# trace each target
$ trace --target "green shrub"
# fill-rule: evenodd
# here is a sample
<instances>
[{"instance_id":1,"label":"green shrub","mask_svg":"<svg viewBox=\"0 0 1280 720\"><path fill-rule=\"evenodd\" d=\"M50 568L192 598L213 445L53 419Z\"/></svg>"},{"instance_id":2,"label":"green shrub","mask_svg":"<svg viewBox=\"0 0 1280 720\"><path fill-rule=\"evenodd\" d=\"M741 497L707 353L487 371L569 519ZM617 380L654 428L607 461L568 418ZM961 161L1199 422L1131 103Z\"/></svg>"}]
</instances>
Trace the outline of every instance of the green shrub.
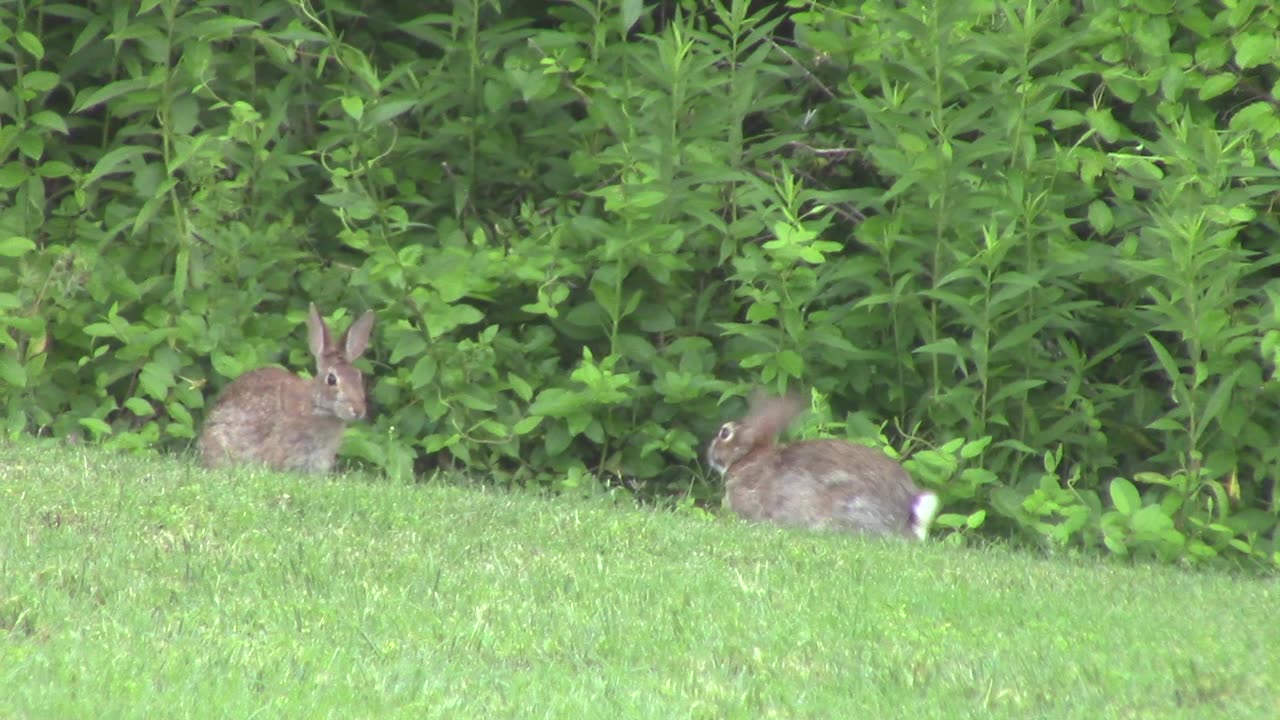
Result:
<instances>
[{"instance_id":1,"label":"green shrub","mask_svg":"<svg viewBox=\"0 0 1280 720\"><path fill-rule=\"evenodd\" d=\"M87 7L33 1L0 9L0 367L0 414L7 434L82 435L117 448L186 449L213 394L245 369L270 362L305 371L310 363L300 329L307 301L336 316L373 307L380 317L368 370L377 416L350 432L344 456L399 478L447 467L489 480L588 491L601 484L699 505L719 495L700 458L707 438L752 386L813 388L826 431L897 447L914 474L943 495L942 527L1189 562L1220 558L1276 564L1277 382L1280 329L1275 278L1280 18L1262 5L1173 0L1126 5L1058 2L774 3L607 0L548 4L458 0L444 12L423 14L418 5L274 1L108 3Z\"/></svg>"}]
</instances>

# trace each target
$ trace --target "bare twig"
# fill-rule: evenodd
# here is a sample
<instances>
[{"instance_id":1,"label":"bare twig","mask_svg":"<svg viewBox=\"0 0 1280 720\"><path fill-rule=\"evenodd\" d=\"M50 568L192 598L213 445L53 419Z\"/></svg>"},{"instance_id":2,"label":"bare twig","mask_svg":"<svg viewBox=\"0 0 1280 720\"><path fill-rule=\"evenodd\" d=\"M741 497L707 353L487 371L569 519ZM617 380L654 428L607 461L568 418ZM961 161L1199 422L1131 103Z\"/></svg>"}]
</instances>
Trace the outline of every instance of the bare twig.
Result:
<instances>
[{"instance_id":1,"label":"bare twig","mask_svg":"<svg viewBox=\"0 0 1280 720\"><path fill-rule=\"evenodd\" d=\"M786 49L775 40L771 38L769 40L770 44L787 58L787 60L801 70L801 71L808 80L820 89L827 99L833 100L837 99L836 94L829 88L825 84Z\"/></svg>"}]
</instances>

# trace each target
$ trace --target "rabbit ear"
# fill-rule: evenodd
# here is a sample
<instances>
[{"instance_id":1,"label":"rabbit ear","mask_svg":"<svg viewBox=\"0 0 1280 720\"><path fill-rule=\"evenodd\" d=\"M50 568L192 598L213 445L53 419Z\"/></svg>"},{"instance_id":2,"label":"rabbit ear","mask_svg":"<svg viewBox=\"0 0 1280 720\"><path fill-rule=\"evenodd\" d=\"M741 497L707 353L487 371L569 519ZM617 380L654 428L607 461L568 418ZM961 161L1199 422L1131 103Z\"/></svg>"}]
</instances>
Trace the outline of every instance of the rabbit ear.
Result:
<instances>
[{"instance_id":1,"label":"rabbit ear","mask_svg":"<svg viewBox=\"0 0 1280 720\"><path fill-rule=\"evenodd\" d=\"M366 311L360 318L354 321L344 334L342 343L344 352L344 358L347 362L351 362L360 357L366 349L374 322L375 317L372 311Z\"/></svg>"},{"instance_id":2,"label":"rabbit ear","mask_svg":"<svg viewBox=\"0 0 1280 720\"><path fill-rule=\"evenodd\" d=\"M308 324L310 349L318 364L331 347L331 339L329 330L314 303L311 303L309 309Z\"/></svg>"},{"instance_id":3,"label":"rabbit ear","mask_svg":"<svg viewBox=\"0 0 1280 720\"><path fill-rule=\"evenodd\" d=\"M802 410L803 405L799 397L793 394L781 396L768 396L761 392L755 392L752 397L748 416L741 424L746 429L751 430L751 442L772 441L781 433Z\"/></svg>"}]
</instances>

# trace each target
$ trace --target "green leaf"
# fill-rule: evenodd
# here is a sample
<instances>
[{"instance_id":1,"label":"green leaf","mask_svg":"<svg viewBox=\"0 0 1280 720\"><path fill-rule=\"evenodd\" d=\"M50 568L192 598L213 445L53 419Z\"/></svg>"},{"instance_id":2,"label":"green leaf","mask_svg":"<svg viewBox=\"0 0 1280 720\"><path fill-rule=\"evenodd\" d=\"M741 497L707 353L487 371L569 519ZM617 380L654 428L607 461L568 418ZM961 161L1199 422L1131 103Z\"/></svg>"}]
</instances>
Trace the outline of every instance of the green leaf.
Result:
<instances>
[{"instance_id":1,"label":"green leaf","mask_svg":"<svg viewBox=\"0 0 1280 720\"><path fill-rule=\"evenodd\" d=\"M346 114L353 119L358 121L363 117L364 105L363 101L360 97L347 96L343 96L340 101L341 106Z\"/></svg>"},{"instance_id":2,"label":"green leaf","mask_svg":"<svg viewBox=\"0 0 1280 720\"><path fill-rule=\"evenodd\" d=\"M910 459L912 463L922 466L941 475L948 475L956 470L957 462L949 452L934 450L922 450L913 454Z\"/></svg>"},{"instance_id":3,"label":"green leaf","mask_svg":"<svg viewBox=\"0 0 1280 720\"><path fill-rule=\"evenodd\" d=\"M1135 80L1127 75L1119 72L1105 76L1106 84L1116 98L1127 104L1134 104L1142 93L1141 88ZM1110 115L1110 110L1105 111Z\"/></svg>"},{"instance_id":4,"label":"green leaf","mask_svg":"<svg viewBox=\"0 0 1280 720\"><path fill-rule=\"evenodd\" d=\"M1233 115L1228 124L1229 129L1237 131L1256 131L1265 137L1272 137L1280 133L1280 120L1277 116L1277 111L1271 103L1259 101L1249 104Z\"/></svg>"},{"instance_id":5,"label":"green leaf","mask_svg":"<svg viewBox=\"0 0 1280 720\"><path fill-rule=\"evenodd\" d=\"M367 197L360 193L352 191L341 191L339 192L317 194L315 198L322 203L330 207L346 209L354 207L368 202Z\"/></svg>"},{"instance_id":6,"label":"green leaf","mask_svg":"<svg viewBox=\"0 0 1280 720\"><path fill-rule=\"evenodd\" d=\"M993 439L992 436L985 436L979 439L967 442L960 448L959 454L962 459L971 459L981 455L984 451L991 443Z\"/></svg>"},{"instance_id":7,"label":"green leaf","mask_svg":"<svg viewBox=\"0 0 1280 720\"><path fill-rule=\"evenodd\" d=\"M485 317L480 310L468 304L460 303L446 306L443 310L439 310L434 314L425 318L431 338L435 338L457 327L482 321Z\"/></svg>"},{"instance_id":8,"label":"green leaf","mask_svg":"<svg viewBox=\"0 0 1280 720\"><path fill-rule=\"evenodd\" d=\"M619 17L621 33L627 34L635 24L643 13L644 9L644 5L643 0L622 0Z\"/></svg>"},{"instance_id":9,"label":"green leaf","mask_svg":"<svg viewBox=\"0 0 1280 720\"><path fill-rule=\"evenodd\" d=\"M174 421L167 426L166 431L171 435L179 437L190 438L194 436L190 429L194 426L194 419L185 406L179 402L170 402L165 405L165 411Z\"/></svg>"},{"instance_id":10,"label":"green leaf","mask_svg":"<svg viewBox=\"0 0 1280 720\"><path fill-rule=\"evenodd\" d=\"M365 108L365 117L369 125L380 125L385 124L416 107L420 102L415 99L380 100L372 109Z\"/></svg>"},{"instance_id":11,"label":"green leaf","mask_svg":"<svg viewBox=\"0 0 1280 720\"><path fill-rule=\"evenodd\" d=\"M30 174L28 168L20 162L11 162L0 166L0 189L7 190L11 190L20 186L26 181Z\"/></svg>"},{"instance_id":12,"label":"green leaf","mask_svg":"<svg viewBox=\"0 0 1280 720\"><path fill-rule=\"evenodd\" d=\"M1033 318L1019 325L1013 327L1000 335L998 341L993 347L991 352L999 357L1011 351L1016 352L1023 348L1037 336L1043 328L1043 324L1048 321L1049 316L1043 315L1038 318ZM1035 385L1023 385L1026 381L1019 381L1021 389L1014 392L1024 392Z\"/></svg>"},{"instance_id":13,"label":"green leaf","mask_svg":"<svg viewBox=\"0 0 1280 720\"><path fill-rule=\"evenodd\" d=\"M664 191L652 190L628 190L619 194L616 208L652 208L662 203L667 199L667 195Z\"/></svg>"},{"instance_id":14,"label":"green leaf","mask_svg":"<svg viewBox=\"0 0 1280 720\"><path fill-rule=\"evenodd\" d=\"M1048 112L1047 116L1052 124L1054 129L1061 130L1079 126L1085 122L1086 118L1084 114L1076 110L1071 110L1059 109Z\"/></svg>"},{"instance_id":15,"label":"green leaf","mask_svg":"<svg viewBox=\"0 0 1280 720\"><path fill-rule=\"evenodd\" d=\"M1043 454L1043 466L1047 474L1048 473L1054 473L1056 470L1060 462L1060 454L1056 454L1051 450L1046 450Z\"/></svg>"},{"instance_id":16,"label":"green leaf","mask_svg":"<svg viewBox=\"0 0 1280 720\"><path fill-rule=\"evenodd\" d=\"M414 389L420 389L430 386L436 375L437 365L436 361L430 356L422 356L415 364L414 368L410 376L410 387Z\"/></svg>"},{"instance_id":17,"label":"green leaf","mask_svg":"<svg viewBox=\"0 0 1280 720\"><path fill-rule=\"evenodd\" d=\"M90 337L116 337L116 330L108 323L100 322L98 323L91 323L83 328L83 332Z\"/></svg>"},{"instance_id":18,"label":"green leaf","mask_svg":"<svg viewBox=\"0 0 1280 720\"><path fill-rule=\"evenodd\" d=\"M37 171L40 176L47 178L59 178L71 176L76 171L71 165L65 162L56 160L43 163L37 167Z\"/></svg>"},{"instance_id":19,"label":"green leaf","mask_svg":"<svg viewBox=\"0 0 1280 720\"><path fill-rule=\"evenodd\" d=\"M423 438L422 444L427 453L435 453L445 448L451 448L456 446L462 438L458 433L448 434L442 434L431 434Z\"/></svg>"},{"instance_id":20,"label":"green leaf","mask_svg":"<svg viewBox=\"0 0 1280 720\"><path fill-rule=\"evenodd\" d=\"M608 313L597 301L586 301L574 307L564 314L564 322L580 330L594 332L609 326L610 322Z\"/></svg>"},{"instance_id":21,"label":"green leaf","mask_svg":"<svg viewBox=\"0 0 1280 720\"><path fill-rule=\"evenodd\" d=\"M113 82L85 94L78 96L72 106L71 112L80 113L124 95L147 89L152 86L153 80L148 77L144 77Z\"/></svg>"},{"instance_id":22,"label":"green leaf","mask_svg":"<svg viewBox=\"0 0 1280 720\"><path fill-rule=\"evenodd\" d=\"M1181 489L1182 485L1173 479L1156 472L1145 471L1134 474L1134 479L1145 484L1156 485L1160 485L1168 487Z\"/></svg>"},{"instance_id":23,"label":"green leaf","mask_svg":"<svg viewBox=\"0 0 1280 720\"><path fill-rule=\"evenodd\" d=\"M220 16L203 20L195 26L193 34L203 41L213 41L224 40L232 37L237 33L257 28L261 25L255 21L231 16Z\"/></svg>"},{"instance_id":24,"label":"green leaf","mask_svg":"<svg viewBox=\"0 0 1280 720\"><path fill-rule=\"evenodd\" d=\"M531 414L541 415L551 417L568 417L578 412L583 406L583 398L578 394L559 388L548 388L540 392L528 411Z\"/></svg>"},{"instance_id":25,"label":"green leaf","mask_svg":"<svg viewBox=\"0 0 1280 720\"><path fill-rule=\"evenodd\" d=\"M487 393L483 394L475 392L459 392L454 397L455 401L461 405L469 409L489 413L496 409L497 405ZM502 433L499 434L505 434L505 427Z\"/></svg>"},{"instance_id":26,"label":"green leaf","mask_svg":"<svg viewBox=\"0 0 1280 720\"><path fill-rule=\"evenodd\" d=\"M91 432L94 436L101 437L110 435L112 431L110 426L100 419L91 417L86 417L78 419L78 424Z\"/></svg>"},{"instance_id":27,"label":"green leaf","mask_svg":"<svg viewBox=\"0 0 1280 720\"><path fill-rule=\"evenodd\" d=\"M786 349L777 354L777 363L780 368L786 372L789 376L797 379L803 377L805 363L799 354L792 350Z\"/></svg>"},{"instance_id":28,"label":"green leaf","mask_svg":"<svg viewBox=\"0 0 1280 720\"><path fill-rule=\"evenodd\" d=\"M533 390L530 384L518 375L511 373L507 375L507 380L511 388L521 400L527 402L533 397Z\"/></svg>"},{"instance_id":29,"label":"green leaf","mask_svg":"<svg viewBox=\"0 0 1280 720\"><path fill-rule=\"evenodd\" d=\"M971 529L978 529L984 524L986 516L986 510L979 510L968 516L964 523Z\"/></svg>"},{"instance_id":30,"label":"green leaf","mask_svg":"<svg viewBox=\"0 0 1280 720\"><path fill-rule=\"evenodd\" d=\"M171 370L160 363L153 361L145 364L138 377L140 389L148 395L162 401L166 399L174 384L174 376Z\"/></svg>"},{"instance_id":31,"label":"green leaf","mask_svg":"<svg viewBox=\"0 0 1280 720\"><path fill-rule=\"evenodd\" d=\"M48 110L42 110L32 114L29 119L33 124L65 135L69 134L69 130L64 118L58 113Z\"/></svg>"},{"instance_id":32,"label":"green leaf","mask_svg":"<svg viewBox=\"0 0 1280 720\"><path fill-rule=\"evenodd\" d=\"M937 516L933 522L933 526L940 528L959 528L968 524L968 516L951 513L945 513Z\"/></svg>"},{"instance_id":33,"label":"green leaf","mask_svg":"<svg viewBox=\"0 0 1280 720\"><path fill-rule=\"evenodd\" d=\"M216 141L213 137L206 135L195 135L195 131L201 110L200 103L193 96L183 96L174 99L170 106L169 119L174 133L192 140L191 145L201 149L205 144Z\"/></svg>"},{"instance_id":34,"label":"green leaf","mask_svg":"<svg viewBox=\"0 0 1280 720\"><path fill-rule=\"evenodd\" d=\"M1141 500L1137 488L1128 480L1122 477L1117 477L1111 481L1109 491L1112 502L1117 511L1126 516L1132 516L1141 506Z\"/></svg>"},{"instance_id":35,"label":"green leaf","mask_svg":"<svg viewBox=\"0 0 1280 720\"><path fill-rule=\"evenodd\" d=\"M0 241L0 256L11 257L19 257L31 251L36 249L36 244L26 237L16 236L11 236Z\"/></svg>"},{"instance_id":36,"label":"green leaf","mask_svg":"<svg viewBox=\"0 0 1280 720\"><path fill-rule=\"evenodd\" d=\"M146 200L133 217L132 232L134 236L140 236L142 231L150 222L160 209L166 207L169 201L167 193L177 185L177 178L170 176L164 178L160 185L148 189L148 195ZM153 165L143 167L138 184L144 184L144 178L156 177L152 171L158 166Z\"/></svg>"},{"instance_id":37,"label":"green leaf","mask_svg":"<svg viewBox=\"0 0 1280 720\"><path fill-rule=\"evenodd\" d=\"M1166 376L1177 385L1181 385L1183 381L1182 373L1178 365L1162 343L1153 336L1148 333L1145 337L1155 353L1158 361Z\"/></svg>"},{"instance_id":38,"label":"green leaf","mask_svg":"<svg viewBox=\"0 0 1280 720\"><path fill-rule=\"evenodd\" d=\"M211 362L215 372L222 377L227 378L234 378L238 377L245 372L244 365L242 362L233 356L225 353L216 352L212 354Z\"/></svg>"},{"instance_id":39,"label":"green leaf","mask_svg":"<svg viewBox=\"0 0 1280 720\"><path fill-rule=\"evenodd\" d=\"M921 138L913 134L904 132L899 134L897 138L898 145L906 152L915 155L924 153L928 148L928 143Z\"/></svg>"},{"instance_id":40,"label":"green leaf","mask_svg":"<svg viewBox=\"0 0 1280 720\"><path fill-rule=\"evenodd\" d=\"M1103 537L1104 545L1114 554L1121 556L1127 556L1129 552L1128 548L1124 543L1122 538L1110 533L1105 533Z\"/></svg>"},{"instance_id":41,"label":"green leaf","mask_svg":"<svg viewBox=\"0 0 1280 720\"><path fill-rule=\"evenodd\" d=\"M560 455L566 450L573 439L563 424L553 424L546 431L544 435L544 448L546 453L554 457Z\"/></svg>"},{"instance_id":42,"label":"green leaf","mask_svg":"<svg viewBox=\"0 0 1280 720\"><path fill-rule=\"evenodd\" d=\"M1267 532L1276 526L1278 521L1276 516L1260 508L1246 508L1230 516L1227 521L1230 527L1234 532L1255 533Z\"/></svg>"},{"instance_id":43,"label":"green leaf","mask_svg":"<svg viewBox=\"0 0 1280 720\"><path fill-rule=\"evenodd\" d=\"M1239 80L1238 76L1233 73L1219 73L1208 78L1200 88L1198 95L1201 100L1210 100L1219 96L1233 89L1237 84Z\"/></svg>"},{"instance_id":44,"label":"green leaf","mask_svg":"<svg viewBox=\"0 0 1280 720\"><path fill-rule=\"evenodd\" d=\"M960 480L968 486L975 487L993 484L997 482L998 478L993 472L984 468L966 468L960 472Z\"/></svg>"},{"instance_id":45,"label":"green leaf","mask_svg":"<svg viewBox=\"0 0 1280 720\"><path fill-rule=\"evenodd\" d=\"M1158 505L1150 505L1141 508L1132 514L1132 527L1135 532L1147 539L1157 539L1177 543L1180 535L1173 527L1172 518L1165 514Z\"/></svg>"},{"instance_id":46,"label":"green leaf","mask_svg":"<svg viewBox=\"0 0 1280 720\"><path fill-rule=\"evenodd\" d=\"M1089 204L1088 213L1088 218L1090 223L1098 233L1105 234L1110 232L1114 225L1113 215L1110 208L1107 203L1101 200L1096 200Z\"/></svg>"},{"instance_id":47,"label":"green leaf","mask_svg":"<svg viewBox=\"0 0 1280 720\"><path fill-rule=\"evenodd\" d=\"M1114 154L1110 155L1118 168L1136 177L1161 182L1164 178L1164 174L1158 166L1148 158L1133 155Z\"/></svg>"},{"instance_id":48,"label":"green leaf","mask_svg":"<svg viewBox=\"0 0 1280 720\"><path fill-rule=\"evenodd\" d=\"M16 34L16 39L21 46L37 60L42 60L45 54L45 50L39 38L34 34L29 31L21 31Z\"/></svg>"},{"instance_id":49,"label":"green leaf","mask_svg":"<svg viewBox=\"0 0 1280 720\"><path fill-rule=\"evenodd\" d=\"M777 306L773 303L765 301L758 301L751 304L748 309L746 316L747 321L753 323L763 323L775 319L778 314Z\"/></svg>"},{"instance_id":50,"label":"green leaf","mask_svg":"<svg viewBox=\"0 0 1280 720\"><path fill-rule=\"evenodd\" d=\"M56 87L60 79L59 75L55 73L46 71L32 71L23 76L22 81L22 87L26 89L38 92L45 92Z\"/></svg>"},{"instance_id":51,"label":"green leaf","mask_svg":"<svg viewBox=\"0 0 1280 720\"><path fill-rule=\"evenodd\" d=\"M1192 442L1198 446L1200 437L1207 429L1221 414L1231 400L1236 383L1243 368L1238 368L1220 382L1204 405L1199 423L1197 423L1197 437L1192 437Z\"/></svg>"},{"instance_id":52,"label":"green leaf","mask_svg":"<svg viewBox=\"0 0 1280 720\"><path fill-rule=\"evenodd\" d=\"M994 394L989 402L994 405L998 405L1007 399L1012 397L1025 398L1029 391L1047 384L1044 380L1038 379L1022 379L1004 385Z\"/></svg>"},{"instance_id":53,"label":"green leaf","mask_svg":"<svg viewBox=\"0 0 1280 720\"><path fill-rule=\"evenodd\" d=\"M1107 142L1117 142L1125 133L1124 128L1112 116L1110 108L1102 108L1090 109L1086 111L1086 117L1091 127L1103 137Z\"/></svg>"},{"instance_id":54,"label":"green leaf","mask_svg":"<svg viewBox=\"0 0 1280 720\"><path fill-rule=\"evenodd\" d=\"M428 350L427 340L418 331L405 331L399 333L394 346L387 361L394 366L407 358L419 356Z\"/></svg>"},{"instance_id":55,"label":"green leaf","mask_svg":"<svg viewBox=\"0 0 1280 720\"><path fill-rule=\"evenodd\" d=\"M1173 410L1147 425L1147 429L1158 430L1168 432L1182 432L1186 429L1181 420L1177 419L1182 413L1177 410Z\"/></svg>"},{"instance_id":56,"label":"green leaf","mask_svg":"<svg viewBox=\"0 0 1280 720\"><path fill-rule=\"evenodd\" d=\"M544 419L544 415L531 415L523 418L514 425L513 432L517 435L525 435L538 427Z\"/></svg>"},{"instance_id":57,"label":"green leaf","mask_svg":"<svg viewBox=\"0 0 1280 720\"><path fill-rule=\"evenodd\" d=\"M1224 36L1205 37L1195 48L1194 57L1196 63L1203 71L1222 68L1230 61L1232 54Z\"/></svg>"},{"instance_id":58,"label":"green leaf","mask_svg":"<svg viewBox=\"0 0 1280 720\"><path fill-rule=\"evenodd\" d=\"M28 380L26 369L18 359L16 355L10 352L0 353L0 380L9 385L16 388L26 388Z\"/></svg>"},{"instance_id":59,"label":"green leaf","mask_svg":"<svg viewBox=\"0 0 1280 720\"><path fill-rule=\"evenodd\" d=\"M123 403L124 407L134 414L140 417L151 417L154 413L154 409L150 403L142 398L134 396L129 398Z\"/></svg>"},{"instance_id":60,"label":"green leaf","mask_svg":"<svg viewBox=\"0 0 1280 720\"><path fill-rule=\"evenodd\" d=\"M32 132L25 132L18 136L17 141L17 145L20 151L24 156L33 161L39 161L43 158L45 146L44 137L42 133Z\"/></svg>"},{"instance_id":61,"label":"green leaf","mask_svg":"<svg viewBox=\"0 0 1280 720\"><path fill-rule=\"evenodd\" d=\"M954 338L945 338L945 339L931 343L926 344L916 348L911 352L919 354L926 354L947 355L957 357L964 357L965 354Z\"/></svg>"},{"instance_id":62,"label":"green leaf","mask_svg":"<svg viewBox=\"0 0 1280 720\"><path fill-rule=\"evenodd\" d=\"M1277 38L1273 26L1270 30L1259 33L1242 34L1235 37L1233 41L1236 49L1235 62L1242 69L1248 69L1271 62L1277 55Z\"/></svg>"},{"instance_id":63,"label":"green leaf","mask_svg":"<svg viewBox=\"0 0 1280 720\"><path fill-rule=\"evenodd\" d=\"M115 173L120 166L142 159L149 153L156 152L142 146L130 145L116 148L103 155L95 165L93 169L84 179L82 184L87 187L106 175Z\"/></svg>"},{"instance_id":64,"label":"green leaf","mask_svg":"<svg viewBox=\"0 0 1280 720\"><path fill-rule=\"evenodd\" d=\"M666 333L675 330L677 326L676 318L670 309L661 305L651 304L645 304L636 316L639 327L647 334Z\"/></svg>"}]
</instances>

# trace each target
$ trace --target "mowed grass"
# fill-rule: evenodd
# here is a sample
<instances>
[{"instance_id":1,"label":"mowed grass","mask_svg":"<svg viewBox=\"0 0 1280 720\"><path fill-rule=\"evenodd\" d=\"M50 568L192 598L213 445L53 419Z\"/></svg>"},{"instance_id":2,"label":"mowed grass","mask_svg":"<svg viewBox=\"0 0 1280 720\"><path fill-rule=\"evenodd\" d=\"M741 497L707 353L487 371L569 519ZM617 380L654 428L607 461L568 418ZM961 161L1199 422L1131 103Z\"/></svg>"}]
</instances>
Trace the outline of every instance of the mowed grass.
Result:
<instances>
[{"instance_id":1,"label":"mowed grass","mask_svg":"<svg viewBox=\"0 0 1280 720\"><path fill-rule=\"evenodd\" d=\"M143 459L93 450L0 445L0 718L344 718L399 717L496 718L1280 718L1280 593L1272 580L965 548L939 542L916 546L796 532L615 505L428 483L408 486L354 475L319 479L250 471L206 472L181 459Z\"/></svg>"}]
</instances>

